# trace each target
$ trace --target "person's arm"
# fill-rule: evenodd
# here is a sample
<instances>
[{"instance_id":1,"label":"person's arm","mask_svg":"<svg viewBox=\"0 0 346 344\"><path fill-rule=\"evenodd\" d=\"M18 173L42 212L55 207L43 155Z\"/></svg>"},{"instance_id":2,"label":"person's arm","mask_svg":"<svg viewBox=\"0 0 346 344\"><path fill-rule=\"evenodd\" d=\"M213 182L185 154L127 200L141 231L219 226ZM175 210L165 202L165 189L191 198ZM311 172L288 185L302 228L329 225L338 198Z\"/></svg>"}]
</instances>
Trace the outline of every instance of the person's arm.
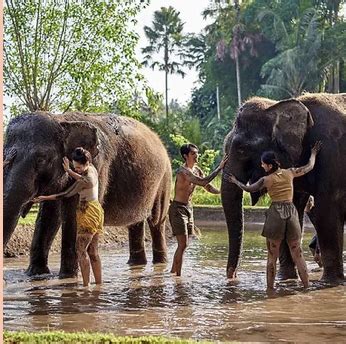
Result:
<instances>
[{"instance_id":1,"label":"person's arm","mask_svg":"<svg viewBox=\"0 0 346 344\"><path fill-rule=\"evenodd\" d=\"M79 174L74 171L70 168L70 163L68 158L66 157L64 157L63 160L63 164L62 164L65 171L66 172L73 178L78 181L78 180L82 178L82 175Z\"/></svg>"},{"instance_id":2,"label":"person's arm","mask_svg":"<svg viewBox=\"0 0 346 344\"><path fill-rule=\"evenodd\" d=\"M288 169L292 172L294 178L302 176L311 171L314 167L316 159L316 155L317 155L321 147L321 141L317 141L314 145L311 151L311 155L309 160L307 164L303 166L296 168L292 168Z\"/></svg>"},{"instance_id":3,"label":"person's arm","mask_svg":"<svg viewBox=\"0 0 346 344\"><path fill-rule=\"evenodd\" d=\"M250 185L246 185L239 181L239 179L238 181L234 175L230 174L231 175L225 175L228 176L229 180L235 184L243 190L251 193L252 192L256 192L261 190L267 187L266 178L267 177L263 177L261 178L256 182Z\"/></svg>"},{"instance_id":4,"label":"person's arm","mask_svg":"<svg viewBox=\"0 0 346 344\"><path fill-rule=\"evenodd\" d=\"M209 192L213 194L220 194L220 190L215 188L215 187L210 184L208 184L204 186L204 189ZM199 174L199 177L203 178L205 177L203 171L198 167L196 167L197 170Z\"/></svg>"},{"instance_id":5,"label":"person's arm","mask_svg":"<svg viewBox=\"0 0 346 344\"><path fill-rule=\"evenodd\" d=\"M56 194L39 196L33 199L32 202L37 203L43 201L59 200L63 198L67 198L71 197L75 195L85 188L85 183L83 179L79 179L81 180L77 181L66 190L63 192Z\"/></svg>"},{"instance_id":6,"label":"person's arm","mask_svg":"<svg viewBox=\"0 0 346 344\"><path fill-rule=\"evenodd\" d=\"M219 189L216 188L210 184L207 184L204 188L209 192L213 194L219 194L221 193Z\"/></svg>"},{"instance_id":7,"label":"person's arm","mask_svg":"<svg viewBox=\"0 0 346 344\"><path fill-rule=\"evenodd\" d=\"M205 187L208 184L214 179L223 168L228 159L228 158L227 154L222 160L219 165L209 176L203 177L198 176L193 173L189 170L185 168L181 168L181 172L188 178L189 182L193 183L193 184Z\"/></svg>"}]
</instances>

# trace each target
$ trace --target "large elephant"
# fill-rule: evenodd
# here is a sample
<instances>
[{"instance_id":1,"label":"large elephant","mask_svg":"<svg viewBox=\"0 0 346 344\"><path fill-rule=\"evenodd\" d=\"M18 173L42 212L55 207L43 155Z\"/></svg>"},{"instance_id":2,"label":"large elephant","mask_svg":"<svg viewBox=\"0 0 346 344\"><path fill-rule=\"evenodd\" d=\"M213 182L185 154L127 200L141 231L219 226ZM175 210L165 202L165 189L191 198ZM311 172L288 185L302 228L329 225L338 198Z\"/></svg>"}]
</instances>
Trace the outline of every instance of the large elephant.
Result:
<instances>
[{"instance_id":1,"label":"large elephant","mask_svg":"<svg viewBox=\"0 0 346 344\"><path fill-rule=\"evenodd\" d=\"M166 262L167 255L164 228L166 215L168 210L172 178L170 161L167 152L158 136L143 124L134 119L113 115L89 115L78 113L59 115L34 113L22 115L13 119L9 124L6 133L4 152L4 248L8 242L16 226L19 216L27 214L32 204L30 200L37 195L57 193L67 188L71 183L62 166L62 159L66 154L71 160L71 154L74 148L81 146L90 151L99 174L99 200L105 209L105 225L124 226L129 227L130 264L146 264L146 256L144 248L144 220L148 221L152 238L153 254L153 263ZM61 224L62 227L62 243L60 277L75 276L77 272L77 262L75 249L76 227L75 217L78 195L61 201L51 201L40 204L30 255L30 264L27 271L29 275L48 273L48 254L53 240Z\"/></svg>"},{"instance_id":2,"label":"large elephant","mask_svg":"<svg viewBox=\"0 0 346 344\"><path fill-rule=\"evenodd\" d=\"M245 102L239 109L232 131L225 137L225 151L230 157L224 169L225 175L231 173L244 183L253 183L265 174L260 163L260 154L267 150L272 150L276 152L283 168L306 164L311 152L311 146L318 140L322 140L322 148L317 157L315 168L305 176L294 180L294 202L302 222L304 207L310 194L314 196L317 217L316 225L321 251L324 270L322 278L328 281L338 282L344 280L343 265L343 236L346 213L346 180L345 176L346 166L346 94L306 94L296 99L277 101L256 97ZM222 201L227 223L229 236L229 252L227 270L228 278L235 278L241 252L243 228L242 199L242 190L227 180L225 176L221 185ZM294 266L286 244L282 244L280 258L280 271L283 278L295 276ZM253 204L257 203L260 193L251 194Z\"/></svg>"}]
</instances>

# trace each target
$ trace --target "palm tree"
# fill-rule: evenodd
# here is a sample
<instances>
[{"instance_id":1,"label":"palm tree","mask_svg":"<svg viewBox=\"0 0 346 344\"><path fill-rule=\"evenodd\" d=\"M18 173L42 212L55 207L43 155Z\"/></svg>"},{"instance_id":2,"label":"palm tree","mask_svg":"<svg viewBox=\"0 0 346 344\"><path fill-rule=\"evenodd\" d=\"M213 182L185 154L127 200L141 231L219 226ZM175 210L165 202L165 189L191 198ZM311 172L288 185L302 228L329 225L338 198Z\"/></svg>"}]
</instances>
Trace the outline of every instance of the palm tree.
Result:
<instances>
[{"instance_id":1,"label":"palm tree","mask_svg":"<svg viewBox=\"0 0 346 344\"><path fill-rule=\"evenodd\" d=\"M225 9L220 13L231 18L234 23L231 36L232 38L228 46L224 39L222 39L217 43L216 52L218 59L223 60L226 53L230 52L230 57L235 61L236 79L237 90L238 106L240 107L242 102L241 89L240 61L242 52L248 50L251 56L257 56L256 44L262 40L261 34L255 32L253 33L247 30L246 25L242 23L241 12L241 0L233 0L233 5L230 1Z\"/></svg>"},{"instance_id":2,"label":"palm tree","mask_svg":"<svg viewBox=\"0 0 346 344\"><path fill-rule=\"evenodd\" d=\"M299 19L295 31L290 34L281 19L275 13L270 10L262 11L259 16L259 21L269 16L274 18L274 26L277 30L276 34L280 37L278 46L279 54L264 64L261 71L261 76L266 79L266 84L262 85L262 89L267 91L268 95L273 96L278 94L281 96L298 97L304 90L311 91L317 91L316 86L325 66L319 65L321 42L321 34L318 29L319 21L318 13L312 8L306 10Z\"/></svg>"},{"instance_id":3,"label":"palm tree","mask_svg":"<svg viewBox=\"0 0 346 344\"><path fill-rule=\"evenodd\" d=\"M157 68L161 71L165 71L165 90L166 112L166 118L168 122L168 74L179 74L184 78L185 74L182 68L183 63L172 60L172 54L181 57L181 50L183 46L184 38L182 31L183 31L184 24L179 17L180 12L171 7L161 7L161 11L154 11L154 18L151 27L145 26L144 29L146 37L149 41L149 45L141 50L145 55L143 64L152 68L153 69ZM163 58L156 60L153 59L163 50Z\"/></svg>"}]
</instances>

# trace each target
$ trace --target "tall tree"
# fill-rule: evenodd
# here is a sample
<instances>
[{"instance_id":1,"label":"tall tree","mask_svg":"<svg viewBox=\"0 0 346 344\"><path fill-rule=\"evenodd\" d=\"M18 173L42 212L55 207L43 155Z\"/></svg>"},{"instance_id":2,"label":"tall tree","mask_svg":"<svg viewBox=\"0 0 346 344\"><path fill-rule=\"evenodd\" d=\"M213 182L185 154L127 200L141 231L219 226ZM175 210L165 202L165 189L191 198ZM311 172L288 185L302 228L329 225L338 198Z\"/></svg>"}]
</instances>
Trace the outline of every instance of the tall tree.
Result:
<instances>
[{"instance_id":1,"label":"tall tree","mask_svg":"<svg viewBox=\"0 0 346 344\"><path fill-rule=\"evenodd\" d=\"M313 0L315 5L322 13L322 17L327 24L327 29L333 30L333 28L336 33L340 27L341 21L339 17L339 12L342 5L346 2L343 0ZM337 52L338 48L337 46L332 49L332 53L330 56L335 58L330 59L330 63L327 69L326 77L328 82L325 89L329 92L336 93L340 92L340 61L345 58L345 50L343 55L341 58ZM335 36L339 36L337 33Z\"/></svg>"},{"instance_id":2,"label":"tall tree","mask_svg":"<svg viewBox=\"0 0 346 344\"><path fill-rule=\"evenodd\" d=\"M34 111L38 110L63 111L74 109L89 111L119 108L123 111L129 109L137 82L141 77L138 72L139 64L135 57L134 51L138 38L134 30L135 16L145 3L139 0L128 2L99 0L91 1L17 0L6 0L4 13L5 29L4 54L4 71L5 91L11 98L16 97L27 110Z\"/></svg>"},{"instance_id":3,"label":"tall tree","mask_svg":"<svg viewBox=\"0 0 346 344\"><path fill-rule=\"evenodd\" d=\"M260 20L274 18L273 27L277 28L275 34L278 43L277 47L279 51L278 55L266 62L262 67L261 76L266 79L266 83L261 86L271 97L298 97L304 90L311 91L317 91L319 80L321 73L320 65L321 33L319 29L319 16L315 9L311 8L304 11L297 20L297 23L294 30L290 34L282 19L274 12L270 10L264 10L259 15Z\"/></svg>"},{"instance_id":4,"label":"tall tree","mask_svg":"<svg viewBox=\"0 0 346 344\"><path fill-rule=\"evenodd\" d=\"M149 41L149 45L142 49L142 53L145 54L143 65L149 66L153 69L157 68L161 71L165 71L165 90L166 118L168 122L168 74L180 74L183 78L185 75L182 66L181 58L184 39L183 31L184 25L179 16L180 12L171 7L161 7L161 11L154 11L154 18L151 27L145 26L144 29L146 37ZM163 52L163 58L159 56L156 60L156 56L162 52ZM172 56L179 58L179 61L174 60Z\"/></svg>"}]
</instances>

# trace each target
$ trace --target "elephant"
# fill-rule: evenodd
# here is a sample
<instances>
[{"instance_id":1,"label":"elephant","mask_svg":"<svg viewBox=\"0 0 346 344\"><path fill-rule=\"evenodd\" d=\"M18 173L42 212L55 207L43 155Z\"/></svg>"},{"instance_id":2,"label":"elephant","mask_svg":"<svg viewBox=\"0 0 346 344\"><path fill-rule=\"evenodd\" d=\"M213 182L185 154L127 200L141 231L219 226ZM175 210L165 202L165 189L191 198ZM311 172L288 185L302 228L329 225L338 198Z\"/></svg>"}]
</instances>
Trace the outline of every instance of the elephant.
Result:
<instances>
[{"instance_id":1,"label":"elephant","mask_svg":"<svg viewBox=\"0 0 346 344\"><path fill-rule=\"evenodd\" d=\"M48 113L36 112L21 115L12 119L8 125L5 136L4 153L4 222L3 243L5 248L16 226L19 216L25 216L31 208L33 198L38 195L58 193L64 190L72 184L62 166L62 160L65 155L71 160L72 151L80 145L91 153L94 164L99 174L99 200L105 210L105 225L126 226L129 230L129 243L130 255L128 263L134 265L145 264L147 260L144 245L144 222L148 223L152 239L153 263L167 262L167 251L165 237L165 221L168 210L172 179L171 164L166 149L158 136L144 124L132 118L109 114L89 114L74 112L57 115ZM76 210L79 195L57 201L48 201L40 203L30 254L30 262L26 274L31 275L49 273L48 262L48 254L53 240L60 226L62 230L61 264L59 274L60 278L77 276L77 260L75 248L76 232Z\"/></svg>"},{"instance_id":2,"label":"elephant","mask_svg":"<svg viewBox=\"0 0 346 344\"><path fill-rule=\"evenodd\" d=\"M270 150L276 153L283 168L305 165L309 158L312 145L317 141L322 141L322 148L318 155L314 169L306 175L294 180L294 202L302 224L304 209L310 194L315 198L316 228L319 240L324 271L321 279L330 282L344 282L343 261L343 236L346 213L346 94L306 93L297 98L277 101L255 96L242 104L238 110L232 130L225 137L224 150L230 157L225 167L221 188L221 197L229 235L229 247L227 269L227 275L230 279L236 277L242 245L243 229L242 190L228 180L227 175L232 174L244 183L253 183L265 175L260 159L262 152ZM280 277L284 279L296 277L295 267L288 250L287 244L283 242L280 249ZM256 204L261 194L257 192L251 194L252 204Z\"/></svg>"}]
</instances>

